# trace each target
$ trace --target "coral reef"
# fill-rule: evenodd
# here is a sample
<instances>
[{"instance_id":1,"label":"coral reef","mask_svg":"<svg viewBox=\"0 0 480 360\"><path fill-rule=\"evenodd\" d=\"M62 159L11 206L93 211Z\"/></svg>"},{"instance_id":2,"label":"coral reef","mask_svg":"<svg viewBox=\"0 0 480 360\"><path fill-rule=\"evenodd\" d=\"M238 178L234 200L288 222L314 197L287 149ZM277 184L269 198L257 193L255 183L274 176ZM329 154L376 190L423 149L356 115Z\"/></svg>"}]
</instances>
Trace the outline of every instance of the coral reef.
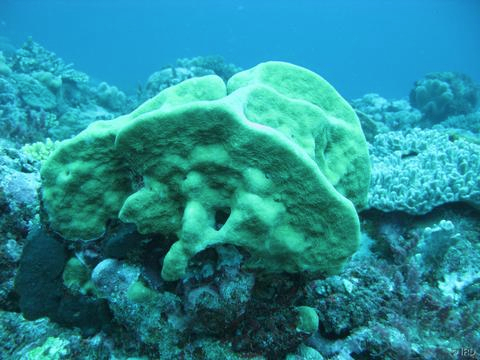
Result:
<instances>
[{"instance_id":1,"label":"coral reef","mask_svg":"<svg viewBox=\"0 0 480 360\"><path fill-rule=\"evenodd\" d=\"M101 119L110 119L128 110L131 105L125 94L116 88L103 83L97 86L91 82L86 74L73 69L72 64L66 64L53 53L48 51L30 39L21 48L9 56L0 58L0 125L4 136L22 143L27 142L43 141L48 137L55 139L67 138L83 129L91 122Z\"/></svg>"},{"instance_id":2,"label":"coral reef","mask_svg":"<svg viewBox=\"0 0 480 360\"><path fill-rule=\"evenodd\" d=\"M35 226L30 232L20 260L20 265L15 280L15 289L19 296L19 306L26 319L35 320L47 316L56 322L65 326L77 326L86 334L96 333L110 321L110 313L105 301L94 298L88 295L80 294L72 294L64 284L64 278L63 274L67 261L68 251L65 245L53 236L46 233L44 229Z\"/></svg>"},{"instance_id":3,"label":"coral reef","mask_svg":"<svg viewBox=\"0 0 480 360\"><path fill-rule=\"evenodd\" d=\"M150 75L144 87L139 89L139 101L141 102L156 95L161 91L169 87L191 78L209 75L216 75L220 77L226 82L233 75L242 69L232 64L226 63L222 57L218 56L207 56L205 57L199 57L178 59L175 65L160 70Z\"/></svg>"},{"instance_id":4,"label":"coral reef","mask_svg":"<svg viewBox=\"0 0 480 360\"><path fill-rule=\"evenodd\" d=\"M451 128L462 129L466 130L473 134L476 134L477 138L480 134L480 110L466 115L461 115L451 116L446 119L440 123L443 127L447 128Z\"/></svg>"},{"instance_id":5,"label":"coral reef","mask_svg":"<svg viewBox=\"0 0 480 360\"><path fill-rule=\"evenodd\" d=\"M378 132L382 132L404 130L419 126L422 117L421 112L414 108L405 100L388 100L377 94L366 94L361 98L352 100L351 103L355 110L364 114L370 118L370 120L377 124ZM369 141L373 140L373 136L369 140Z\"/></svg>"},{"instance_id":6,"label":"coral reef","mask_svg":"<svg viewBox=\"0 0 480 360\"><path fill-rule=\"evenodd\" d=\"M177 59L177 66L186 68L190 68L195 74L195 69L203 69L207 72L203 74L200 73L195 75L196 76L214 74L222 78L225 82L229 79L236 73L241 71L241 69L235 65L230 63L226 63L224 58L220 56L198 56L200 57Z\"/></svg>"},{"instance_id":7,"label":"coral reef","mask_svg":"<svg viewBox=\"0 0 480 360\"><path fill-rule=\"evenodd\" d=\"M25 239L32 224L38 222L39 202L37 192L40 186L40 180L38 172L39 166L35 161L16 149L10 144L6 143L0 145L0 245L0 266L2 270L0 274L0 305L2 309L14 310L18 309L17 299L13 289L13 280L15 276Z\"/></svg>"},{"instance_id":8,"label":"coral reef","mask_svg":"<svg viewBox=\"0 0 480 360\"><path fill-rule=\"evenodd\" d=\"M178 280L184 275L189 259L207 247L227 243L247 248L251 255L247 266L273 272L295 272L308 271L330 273L338 272L343 262L355 249L359 237L358 221L354 205L360 208L365 205L370 172L366 143L357 118L346 102L318 75L287 63L269 62L237 74L229 80L227 87L218 76L208 76L189 80L163 91L130 114L108 122L96 122L76 137L61 144L42 166L43 199L52 227L68 239L92 239L103 235L107 219L119 217L125 223L135 223L141 233L175 234L178 238L164 258L162 277L167 280ZM131 173L144 183L136 190Z\"/></svg>"},{"instance_id":9,"label":"coral reef","mask_svg":"<svg viewBox=\"0 0 480 360\"><path fill-rule=\"evenodd\" d=\"M174 317L180 305L180 301L176 295L169 292L156 292L145 287L140 281L140 269L125 262L111 259L105 259L96 266L92 274L92 280L101 298L107 299L109 306L118 322L125 326L143 344L150 347L158 347L158 352L162 358L172 358L178 356L181 350L177 345L179 337L175 328L171 324L174 320L168 318Z\"/></svg>"},{"instance_id":10,"label":"coral reef","mask_svg":"<svg viewBox=\"0 0 480 360\"><path fill-rule=\"evenodd\" d=\"M28 143L23 145L21 149L23 153L29 156L35 160L40 162L46 160L51 154L55 148L59 143L59 141L52 141L49 137L43 142Z\"/></svg>"},{"instance_id":11,"label":"coral reef","mask_svg":"<svg viewBox=\"0 0 480 360\"><path fill-rule=\"evenodd\" d=\"M454 115L459 115L471 113L476 109L479 99L479 88L471 78L464 74L452 72L434 72L426 75L423 79L416 81L414 87L410 93L410 102L412 106L420 110L425 118L432 123L436 123Z\"/></svg>"},{"instance_id":12,"label":"coral reef","mask_svg":"<svg viewBox=\"0 0 480 360\"><path fill-rule=\"evenodd\" d=\"M478 175L480 171L480 146L471 142L461 139L452 139L447 131L414 129L406 131L391 132L377 135L370 149L372 165L372 179L369 200L369 206L385 211L401 210L413 214L424 214L445 203L462 201L477 207L480 206L480 179Z\"/></svg>"},{"instance_id":13,"label":"coral reef","mask_svg":"<svg viewBox=\"0 0 480 360\"><path fill-rule=\"evenodd\" d=\"M2 358L21 359L33 359L37 360L58 359L75 358L81 355L86 357L95 355L97 359L107 359L110 351L118 352L110 347L108 343L100 337L86 338L82 338L81 334L77 331L63 328L51 322L45 318L34 321L27 321L19 313L0 311L0 352Z\"/></svg>"},{"instance_id":14,"label":"coral reef","mask_svg":"<svg viewBox=\"0 0 480 360\"><path fill-rule=\"evenodd\" d=\"M478 347L480 338L475 328L480 322L476 312L479 308L478 291L469 292L478 282L478 278L463 276L463 283L450 284L450 291L446 291L446 283L453 277L439 280L438 274L447 274L456 269L469 269L470 274L478 273L478 249L473 249L478 242L478 213L471 210L444 207L416 222L428 225L414 225L413 217L396 213L386 214L373 211L362 213L366 231L374 231L364 238L364 249L357 253L341 275L322 280L315 280L307 284L307 299L305 303L317 309L320 319L320 331L305 342L327 358L369 358L373 359L394 358L453 358L452 354L464 348L474 352ZM431 236L452 238L451 224L456 224L455 233L465 234L475 229L471 236L447 242L449 246L440 246L431 242ZM437 221L443 217L452 219L447 221ZM470 254L461 260L464 253Z\"/></svg>"},{"instance_id":15,"label":"coral reef","mask_svg":"<svg viewBox=\"0 0 480 360\"><path fill-rule=\"evenodd\" d=\"M30 40L18 51L0 39L0 125L2 129L0 148L0 358L11 359L311 359L437 359L476 358L480 350L480 265L479 158L478 115L468 97L471 83L464 77L441 75L417 83L419 99L422 85L430 98L424 107L415 110L404 100L387 100L372 93L352 102L365 133L373 166L373 182L368 189L366 144L352 110L326 82L311 86L311 73L271 63L234 75L239 70L216 56L179 60L176 65L159 71L136 101L108 83L92 84L86 76ZM290 213L297 207L295 229L314 228L327 212L313 200L326 193L353 202L357 209L355 232L341 221L342 213L333 210L325 230L353 234L346 243L358 242L358 249L334 275L303 271L287 273L278 264L291 264L305 256L297 233L281 230L291 241L276 252L275 231L269 236L257 235L274 216L266 210L279 205L277 201L260 206L279 182L284 187L274 195ZM198 245L206 236L196 224L207 224L213 234L235 235L229 227L240 212L246 221L235 224L245 242L227 241ZM161 275L169 260L168 254L179 242L188 255L177 280ZM98 233L88 239L64 239L66 231L55 224L55 216L79 230L98 226ZM302 170L306 162L317 169L326 191L319 193ZM96 123L76 138L63 142L55 141L76 133L93 120L113 118L138 106L137 110L116 120ZM40 167L51 170L54 161L58 167L40 189ZM240 117L246 119L228 139L226 127ZM260 271L251 262L277 266L277 272ZM248 197L238 212L235 207L242 191L257 195ZM235 172L235 163L245 156L250 168ZM246 240L261 243L268 239L269 247L260 252L261 244L245 246ZM110 184L126 192L118 203ZM235 159L228 141L243 149ZM208 211L202 212L188 202L193 198ZM324 251L334 254L339 243L330 243ZM254 137L263 132L270 134L261 141ZM108 168L92 182L102 165ZM119 212L129 198L129 211ZM450 107L441 104L446 99L457 105ZM296 155L291 162L286 148ZM361 149L356 162L352 154ZM368 191L368 209L363 209ZM449 112L440 116L432 110ZM337 201L326 204L336 209ZM92 167L81 170L91 160ZM147 145L155 138L155 147Z\"/></svg>"}]
</instances>

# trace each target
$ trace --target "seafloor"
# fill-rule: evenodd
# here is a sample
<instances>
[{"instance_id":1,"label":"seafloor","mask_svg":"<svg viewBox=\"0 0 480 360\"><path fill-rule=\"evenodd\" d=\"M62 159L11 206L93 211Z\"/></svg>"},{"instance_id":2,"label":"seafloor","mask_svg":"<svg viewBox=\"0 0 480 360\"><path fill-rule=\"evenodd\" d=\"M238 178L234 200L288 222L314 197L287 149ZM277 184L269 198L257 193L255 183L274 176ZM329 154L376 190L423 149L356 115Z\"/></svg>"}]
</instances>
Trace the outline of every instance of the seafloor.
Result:
<instances>
[{"instance_id":1,"label":"seafloor","mask_svg":"<svg viewBox=\"0 0 480 360\"><path fill-rule=\"evenodd\" d=\"M452 72L432 73L417 81L404 99L386 99L374 93L349 101L360 119L368 145L372 172L367 207L360 211L361 245L339 274L328 276L278 273L270 274L243 269L249 251L226 244L202 251L190 261L187 274L179 281L164 281L160 275L163 258L174 239L160 235L140 235L134 226L112 221L103 237L87 242L65 240L51 229L42 199L40 168L62 140L72 137L94 121L112 119L129 112L160 91L193 77L215 74L226 80L241 69L216 56L181 60L152 74L133 96L105 83L97 83L30 39L20 49L4 48L0 62L0 359L412 359L475 359L480 351L480 123L478 86L466 75Z\"/></svg>"}]
</instances>

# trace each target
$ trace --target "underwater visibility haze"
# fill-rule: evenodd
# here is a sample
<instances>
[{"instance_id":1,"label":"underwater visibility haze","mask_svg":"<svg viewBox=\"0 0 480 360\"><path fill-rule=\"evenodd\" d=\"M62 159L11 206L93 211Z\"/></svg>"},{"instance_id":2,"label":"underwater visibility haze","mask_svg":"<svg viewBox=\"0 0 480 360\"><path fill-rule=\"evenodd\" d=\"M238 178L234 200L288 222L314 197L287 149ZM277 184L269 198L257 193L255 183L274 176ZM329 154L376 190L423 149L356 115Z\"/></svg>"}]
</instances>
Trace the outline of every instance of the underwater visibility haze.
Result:
<instances>
[{"instance_id":1,"label":"underwater visibility haze","mask_svg":"<svg viewBox=\"0 0 480 360\"><path fill-rule=\"evenodd\" d=\"M424 0L255 1L251 0L128 1L2 0L0 7L0 359L311 359L478 359L480 349L480 1Z\"/></svg>"},{"instance_id":2,"label":"underwater visibility haze","mask_svg":"<svg viewBox=\"0 0 480 360\"><path fill-rule=\"evenodd\" d=\"M278 1L230 0L182 0L178 1L128 0L73 0L2 0L0 32L19 46L29 36L88 74L129 91L145 81L149 74L181 58L217 54L243 68L248 68L262 61L279 60L295 63L317 72L332 82L341 93L348 98L359 97L368 92L380 93L388 97L403 97L413 82L428 72L449 70L464 72L480 82L478 34L480 33L480 3L476 0L404 0L322 0Z\"/></svg>"}]
</instances>

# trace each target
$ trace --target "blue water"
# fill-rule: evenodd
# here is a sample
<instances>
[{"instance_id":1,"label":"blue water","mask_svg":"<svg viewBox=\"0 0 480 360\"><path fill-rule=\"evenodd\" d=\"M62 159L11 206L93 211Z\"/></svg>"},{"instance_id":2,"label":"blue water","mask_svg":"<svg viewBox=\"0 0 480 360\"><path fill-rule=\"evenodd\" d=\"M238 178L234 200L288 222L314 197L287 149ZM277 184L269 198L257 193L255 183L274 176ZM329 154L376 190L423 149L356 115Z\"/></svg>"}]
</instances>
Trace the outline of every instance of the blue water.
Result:
<instances>
[{"instance_id":1,"label":"blue water","mask_svg":"<svg viewBox=\"0 0 480 360\"><path fill-rule=\"evenodd\" d=\"M0 0L0 35L8 37L18 46L29 36L94 78L114 84L131 93L137 85L145 82L149 74L181 57L218 54L224 56L226 60L245 68L270 59L287 61L310 68L325 77L347 98L358 97L367 92L377 92L386 97L406 97L414 81L431 71L463 71L480 83L480 0L227 0L82 0Z\"/></svg>"}]
</instances>

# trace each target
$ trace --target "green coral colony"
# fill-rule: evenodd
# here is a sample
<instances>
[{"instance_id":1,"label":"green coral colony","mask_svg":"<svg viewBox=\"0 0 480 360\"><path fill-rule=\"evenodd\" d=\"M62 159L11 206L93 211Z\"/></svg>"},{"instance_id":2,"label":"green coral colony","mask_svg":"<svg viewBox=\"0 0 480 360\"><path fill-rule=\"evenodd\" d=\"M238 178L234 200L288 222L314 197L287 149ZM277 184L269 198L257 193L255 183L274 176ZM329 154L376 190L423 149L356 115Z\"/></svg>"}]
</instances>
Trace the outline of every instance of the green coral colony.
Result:
<instances>
[{"instance_id":1,"label":"green coral colony","mask_svg":"<svg viewBox=\"0 0 480 360\"><path fill-rule=\"evenodd\" d=\"M191 79L163 91L127 115L108 121L95 122L77 136L61 143L42 166L43 200L52 228L69 240L86 240L100 237L105 232L107 220L114 218L136 225L139 232L173 234L178 237L164 259L162 276L166 280L178 280L185 274L189 259L204 249L217 244L231 244L245 248L251 255L247 267L271 272L310 272L330 274L338 272L345 261L357 248L360 235L357 211L366 205L370 176L370 167L366 142L358 119L351 107L323 78L308 70L288 63L267 62L233 76L226 85L222 79L214 75Z\"/></svg>"}]
</instances>

